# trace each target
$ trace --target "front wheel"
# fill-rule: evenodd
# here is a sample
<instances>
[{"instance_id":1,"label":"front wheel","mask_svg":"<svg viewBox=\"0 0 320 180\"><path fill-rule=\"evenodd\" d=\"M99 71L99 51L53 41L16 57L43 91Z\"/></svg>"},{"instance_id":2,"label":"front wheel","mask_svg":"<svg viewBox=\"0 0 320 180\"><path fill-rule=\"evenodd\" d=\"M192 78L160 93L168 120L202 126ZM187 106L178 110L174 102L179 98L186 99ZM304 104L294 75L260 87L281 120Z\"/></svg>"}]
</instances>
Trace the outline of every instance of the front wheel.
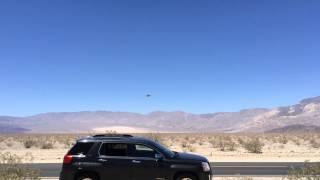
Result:
<instances>
[{"instance_id":1,"label":"front wheel","mask_svg":"<svg viewBox=\"0 0 320 180\"><path fill-rule=\"evenodd\" d=\"M179 175L176 179L177 180L197 180L196 176L195 176L191 174L183 174Z\"/></svg>"}]
</instances>

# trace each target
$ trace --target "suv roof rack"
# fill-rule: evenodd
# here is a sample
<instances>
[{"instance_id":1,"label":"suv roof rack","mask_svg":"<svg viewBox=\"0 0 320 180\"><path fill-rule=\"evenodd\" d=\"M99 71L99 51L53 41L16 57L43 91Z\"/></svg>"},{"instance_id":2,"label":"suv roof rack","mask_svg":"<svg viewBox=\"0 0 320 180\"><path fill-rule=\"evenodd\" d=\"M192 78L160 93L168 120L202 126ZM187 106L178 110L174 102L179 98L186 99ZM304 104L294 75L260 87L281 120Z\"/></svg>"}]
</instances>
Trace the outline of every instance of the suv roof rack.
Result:
<instances>
[{"instance_id":1,"label":"suv roof rack","mask_svg":"<svg viewBox=\"0 0 320 180\"><path fill-rule=\"evenodd\" d=\"M97 138L102 137L134 137L132 135L126 134L98 134L91 136Z\"/></svg>"}]
</instances>

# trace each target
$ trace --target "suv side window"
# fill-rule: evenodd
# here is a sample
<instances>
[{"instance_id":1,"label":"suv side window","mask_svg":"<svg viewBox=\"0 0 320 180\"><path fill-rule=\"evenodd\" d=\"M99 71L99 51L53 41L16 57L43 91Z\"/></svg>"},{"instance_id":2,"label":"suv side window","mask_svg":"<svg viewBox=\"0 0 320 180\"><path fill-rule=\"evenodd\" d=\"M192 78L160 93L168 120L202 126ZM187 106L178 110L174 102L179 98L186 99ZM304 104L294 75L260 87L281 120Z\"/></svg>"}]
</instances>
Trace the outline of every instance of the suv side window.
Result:
<instances>
[{"instance_id":1,"label":"suv side window","mask_svg":"<svg viewBox=\"0 0 320 180\"><path fill-rule=\"evenodd\" d=\"M131 152L130 156L135 157L144 157L155 158L155 156L157 153L155 150L148 147L144 145L136 144L133 145L132 154Z\"/></svg>"},{"instance_id":2,"label":"suv side window","mask_svg":"<svg viewBox=\"0 0 320 180\"><path fill-rule=\"evenodd\" d=\"M100 155L111 156L128 156L128 144L120 143L103 143L100 149Z\"/></svg>"},{"instance_id":3,"label":"suv side window","mask_svg":"<svg viewBox=\"0 0 320 180\"><path fill-rule=\"evenodd\" d=\"M87 142L89 143L85 143L79 142L80 143L76 143L69 152L68 154L73 155L86 155L90 150L94 144L95 143Z\"/></svg>"}]
</instances>

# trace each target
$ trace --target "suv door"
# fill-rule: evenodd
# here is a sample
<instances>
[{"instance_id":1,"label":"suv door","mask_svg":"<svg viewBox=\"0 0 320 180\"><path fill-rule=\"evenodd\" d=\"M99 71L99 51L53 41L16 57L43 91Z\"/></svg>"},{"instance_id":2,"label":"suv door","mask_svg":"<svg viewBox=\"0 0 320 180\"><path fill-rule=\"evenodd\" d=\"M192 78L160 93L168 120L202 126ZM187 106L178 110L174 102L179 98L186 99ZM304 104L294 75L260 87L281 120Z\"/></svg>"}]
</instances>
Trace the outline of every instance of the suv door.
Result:
<instances>
[{"instance_id":1,"label":"suv door","mask_svg":"<svg viewBox=\"0 0 320 180\"><path fill-rule=\"evenodd\" d=\"M99 153L99 155L97 161L101 163L103 165L102 167L102 171L100 171L101 177L101 179L116 180L131 180L132 174L131 164L132 162L128 156L129 150L129 145L125 143L103 143L100 148Z\"/></svg>"},{"instance_id":2,"label":"suv door","mask_svg":"<svg viewBox=\"0 0 320 180\"><path fill-rule=\"evenodd\" d=\"M161 161L158 160L160 159L156 159L156 154L158 157L162 155L161 154L157 152L157 151L150 147L142 144L132 144L131 147L130 156L132 159L133 179L134 180L148 180L165 179L164 175L163 174L163 169Z\"/></svg>"}]
</instances>

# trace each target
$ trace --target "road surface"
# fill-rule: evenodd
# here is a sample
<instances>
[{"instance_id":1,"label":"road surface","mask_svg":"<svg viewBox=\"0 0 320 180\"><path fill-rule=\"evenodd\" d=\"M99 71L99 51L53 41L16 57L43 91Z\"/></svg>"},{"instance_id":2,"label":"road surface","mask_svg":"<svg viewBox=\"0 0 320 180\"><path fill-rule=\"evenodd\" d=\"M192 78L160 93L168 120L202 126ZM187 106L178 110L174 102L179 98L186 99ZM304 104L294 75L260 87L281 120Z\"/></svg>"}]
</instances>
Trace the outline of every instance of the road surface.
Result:
<instances>
[{"instance_id":1,"label":"road surface","mask_svg":"<svg viewBox=\"0 0 320 180\"><path fill-rule=\"evenodd\" d=\"M213 170L214 176L231 176L235 175L256 176L281 176L286 175L288 170L293 167L302 167L303 163L280 162L244 162L246 163L240 162L216 162L211 164ZM41 177L58 177L61 169L61 164L51 163L42 163L40 164L29 164L26 166L33 168L40 169L41 173Z\"/></svg>"},{"instance_id":2,"label":"road surface","mask_svg":"<svg viewBox=\"0 0 320 180\"><path fill-rule=\"evenodd\" d=\"M231 176L235 175L256 176L280 176L287 175L288 171L292 168L296 168L303 167L304 163L290 162L217 162L215 163L211 163L212 168L213 170L213 174L216 176Z\"/></svg>"}]
</instances>

